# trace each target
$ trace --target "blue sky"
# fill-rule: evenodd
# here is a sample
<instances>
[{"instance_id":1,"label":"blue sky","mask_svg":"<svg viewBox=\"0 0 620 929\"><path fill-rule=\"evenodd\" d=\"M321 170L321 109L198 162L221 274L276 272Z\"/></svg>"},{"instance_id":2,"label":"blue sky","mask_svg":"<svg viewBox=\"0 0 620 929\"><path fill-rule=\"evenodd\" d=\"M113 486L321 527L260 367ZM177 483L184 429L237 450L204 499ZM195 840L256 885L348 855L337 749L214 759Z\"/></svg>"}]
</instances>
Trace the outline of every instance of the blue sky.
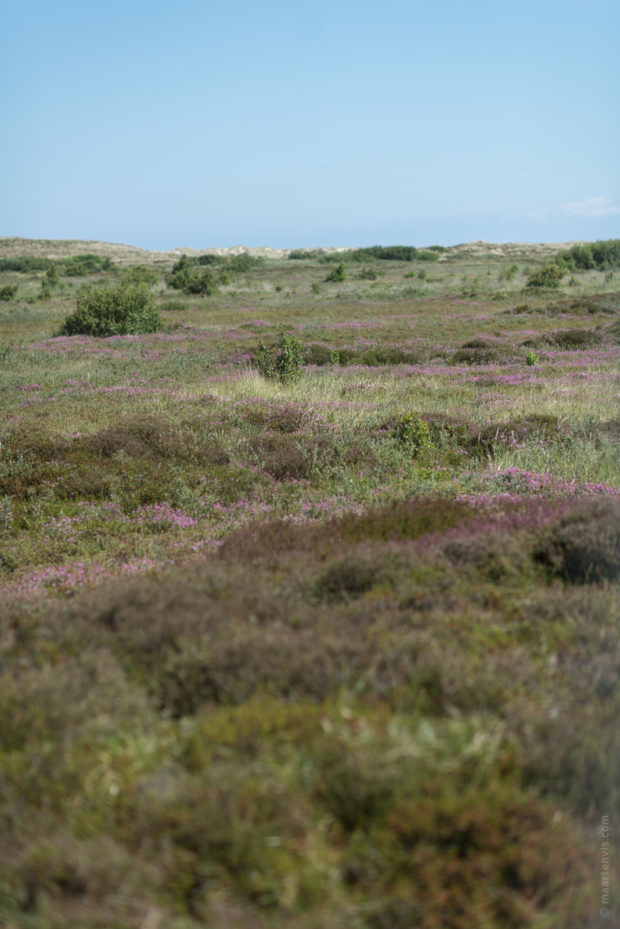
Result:
<instances>
[{"instance_id":1,"label":"blue sky","mask_svg":"<svg viewBox=\"0 0 620 929\"><path fill-rule=\"evenodd\" d=\"M72 0L4 0L0 90L3 116L0 152L0 235L105 240L155 248L263 245L278 247L389 244L453 244L466 241L558 241L620 237L620 4L615 0L450 0L446 2L323 0L298 5L280 0L221 2L190 0L108 0L104 5Z\"/></svg>"}]
</instances>

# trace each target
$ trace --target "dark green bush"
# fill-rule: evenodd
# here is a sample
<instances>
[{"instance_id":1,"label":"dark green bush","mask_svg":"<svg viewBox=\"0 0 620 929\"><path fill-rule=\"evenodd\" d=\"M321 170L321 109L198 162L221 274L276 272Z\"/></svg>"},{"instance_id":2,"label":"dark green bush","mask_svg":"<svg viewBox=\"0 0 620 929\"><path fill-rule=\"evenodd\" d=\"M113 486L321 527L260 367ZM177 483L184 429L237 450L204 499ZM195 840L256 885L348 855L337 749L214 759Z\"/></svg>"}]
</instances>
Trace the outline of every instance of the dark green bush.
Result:
<instances>
[{"instance_id":1,"label":"dark green bush","mask_svg":"<svg viewBox=\"0 0 620 929\"><path fill-rule=\"evenodd\" d=\"M116 335L156 332L162 328L162 322L158 310L146 285L123 283L113 287L85 286L78 291L76 311L66 318L61 328L61 334L66 335L84 334L101 337Z\"/></svg>"},{"instance_id":2,"label":"dark green bush","mask_svg":"<svg viewBox=\"0 0 620 929\"><path fill-rule=\"evenodd\" d=\"M499 359L497 353L488 345L485 347L464 347L456 351L451 358L451 364L458 365L464 364L473 365L480 365L493 363Z\"/></svg>"},{"instance_id":3,"label":"dark green bush","mask_svg":"<svg viewBox=\"0 0 620 929\"><path fill-rule=\"evenodd\" d=\"M15 296L18 288L16 284L9 284L11 285L6 285L0 288L0 300L4 301L8 301L12 300Z\"/></svg>"},{"instance_id":4,"label":"dark green bush","mask_svg":"<svg viewBox=\"0 0 620 929\"><path fill-rule=\"evenodd\" d=\"M228 262L228 269L234 273L247 273L256 267L259 263L260 259L245 252L231 257Z\"/></svg>"},{"instance_id":5,"label":"dark green bush","mask_svg":"<svg viewBox=\"0 0 620 929\"><path fill-rule=\"evenodd\" d=\"M347 556L331 564L322 574L315 587L315 594L319 599L330 600L346 599L359 597L370 590L378 583L390 583L389 574L377 563L375 558L356 553Z\"/></svg>"},{"instance_id":6,"label":"dark green bush","mask_svg":"<svg viewBox=\"0 0 620 929\"><path fill-rule=\"evenodd\" d=\"M104 258L98 255L92 254L85 254L67 257L59 260L58 264L62 274L71 277L84 276L91 273L97 273L112 270L114 265L110 258Z\"/></svg>"},{"instance_id":7,"label":"dark green bush","mask_svg":"<svg viewBox=\"0 0 620 929\"><path fill-rule=\"evenodd\" d=\"M601 334L592 330L576 329L570 329L568 330L559 330L552 334L552 338L554 343L562 348L569 349L578 349L600 344L602 340Z\"/></svg>"},{"instance_id":8,"label":"dark green bush","mask_svg":"<svg viewBox=\"0 0 620 929\"><path fill-rule=\"evenodd\" d=\"M329 282L338 283L342 282L346 279L347 273L345 265L343 261L340 261L328 274L325 278L325 282Z\"/></svg>"},{"instance_id":9,"label":"dark green bush","mask_svg":"<svg viewBox=\"0 0 620 929\"><path fill-rule=\"evenodd\" d=\"M554 259L555 263L561 265L568 271L593 270L605 270L620 267L620 239L593 242L582 245L576 245L567 250L560 251Z\"/></svg>"},{"instance_id":10,"label":"dark green bush","mask_svg":"<svg viewBox=\"0 0 620 929\"><path fill-rule=\"evenodd\" d=\"M526 287L531 288L557 288L565 274L565 270L556 263L545 265L529 275Z\"/></svg>"},{"instance_id":11,"label":"dark green bush","mask_svg":"<svg viewBox=\"0 0 620 929\"><path fill-rule=\"evenodd\" d=\"M358 275L358 280L365 280L374 281L379 277L379 273L371 268L363 268Z\"/></svg>"},{"instance_id":12,"label":"dark green bush","mask_svg":"<svg viewBox=\"0 0 620 929\"><path fill-rule=\"evenodd\" d=\"M417 248L406 246L385 246L375 246L357 249L345 253L343 257L347 260L357 261L380 260L407 261L411 261L419 257Z\"/></svg>"},{"instance_id":13,"label":"dark green bush","mask_svg":"<svg viewBox=\"0 0 620 929\"><path fill-rule=\"evenodd\" d=\"M577 506L569 513L561 517L543 533L533 552L534 560L545 567L550 575L575 584L591 583L606 579L613 580L620 575L620 502L616 500L592 500Z\"/></svg>"},{"instance_id":14,"label":"dark green bush","mask_svg":"<svg viewBox=\"0 0 620 929\"><path fill-rule=\"evenodd\" d=\"M222 256L213 254L206 254L199 256L196 260L197 264L203 266L218 266L222 265L226 263L226 259Z\"/></svg>"},{"instance_id":15,"label":"dark green bush","mask_svg":"<svg viewBox=\"0 0 620 929\"><path fill-rule=\"evenodd\" d=\"M192 265L189 260L182 256L173 269L172 273L167 278L168 285L174 289L182 291L187 294L210 296L219 293L218 282L213 272L209 267L201 268Z\"/></svg>"},{"instance_id":16,"label":"dark green bush","mask_svg":"<svg viewBox=\"0 0 620 929\"><path fill-rule=\"evenodd\" d=\"M305 250L307 249L297 249L290 252L287 256L288 260L307 260L319 258L324 253L319 249Z\"/></svg>"}]
</instances>

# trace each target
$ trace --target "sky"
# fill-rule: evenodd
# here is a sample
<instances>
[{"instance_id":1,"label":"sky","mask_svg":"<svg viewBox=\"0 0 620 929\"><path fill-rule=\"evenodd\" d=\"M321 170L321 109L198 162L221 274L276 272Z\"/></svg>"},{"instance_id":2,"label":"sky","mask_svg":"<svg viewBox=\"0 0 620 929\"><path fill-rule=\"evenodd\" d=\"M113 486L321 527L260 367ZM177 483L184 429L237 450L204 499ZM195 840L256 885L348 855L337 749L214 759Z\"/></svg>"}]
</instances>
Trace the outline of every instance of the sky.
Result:
<instances>
[{"instance_id":1,"label":"sky","mask_svg":"<svg viewBox=\"0 0 620 929\"><path fill-rule=\"evenodd\" d=\"M112 241L153 249L258 246L285 248L379 244L448 245L477 240L551 242L620 238L620 4L615 0L318 0L297 5L289 0L217 0L107 0L103 4L72 0L0 0L3 46L0 64L0 236Z\"/></svg>"}]
</instances>

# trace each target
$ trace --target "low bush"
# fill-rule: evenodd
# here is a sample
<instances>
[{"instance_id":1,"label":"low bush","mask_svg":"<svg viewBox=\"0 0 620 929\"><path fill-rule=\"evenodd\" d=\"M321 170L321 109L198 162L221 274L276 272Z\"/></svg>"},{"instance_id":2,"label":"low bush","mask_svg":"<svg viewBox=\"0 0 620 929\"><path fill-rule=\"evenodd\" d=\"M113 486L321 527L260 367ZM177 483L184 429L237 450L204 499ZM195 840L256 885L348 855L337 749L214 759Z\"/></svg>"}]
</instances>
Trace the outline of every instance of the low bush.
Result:
<instances>
[{"instance_id":1,"label":"low bush","mask_svg":"<svg viewBox=\"0 0 620 929\"><path fill-rule=\"evenodd\" d=\"M371 268L363 268L357 276L359 280L365 280L374 281L378 279L379 273Z\"/></svg>"},{"instance_id":2,"label":"low bush","mask_svg":"<svg viewBox=\"0 0 620 929\"><path fill-rule=\"evenodd\" d=\"M602 343L602 338L601 334L595 331L586 329L569 329L567 330L559 330L551 334L554 343L560 347L569 350L574 349L585 348Z\"/></svg>"},{"instance_id":3,"label":"low bush","mask_svg":"<svg viewBox=\"0 0 620 929\"><path fill-rule=\"evenodd\" d=\"M489 344L484 347L467 347L457 350L453 355L450 363L454 365L476 365L491 364L498 361L498 354Z\"/></svg>"},{"instance_id":4,"label":"low bush","mask_svg":"<svg viewBox=\"0 0 620 929\"><path fill-rule=\"evenodd\" d=\"M594 500L583 503L561 517L544 532L533 550L534 560L546 568L550 575L575 584L592 583L607 579L612 581L620 575L620 502L616 500Z\"/></svg>"},{"instance_id":5,"label":"low bush","mask_svg":"<svg viewBox=\"0 0 620 929\"><path fill-rule=\"evenodd\" d=\"M323 344L319 343L313 343L305 348L303 352L304 362L309 365L313 365L322 366L335 363L337 354L334 350Z\"/></svg>"},{"instance_id":6,"label":"low bush","mask_svg":"<svg viewBox=\"0 0 620 929\"><path fill-rule=\"evenodd\" d=\"M208 296L216 295L219 291L218 282L213 272L208 268L201 268L186 266L172 272L167 278L168 285L174 289L183 291L184 293L189 294Z\"/></svg>"},{"instance_id":7,"label":"low bush","mask_svg":"<svg viewBox=\"0 0 620 929\"><path fill-rule=\"evenodd\" d=\"M11 285L6 285L0 288L0 300L5 301L10 301L16 296L18 288L16 284L9 284Z\"/></svg>"},{"instance_id":8,"label":"low bush","mask_svg":"<svg viewBox=\"0 0 620 929\"><path fill-rule=\"evenodd\" d=\"M99 337L128 334L149 333L159 331L163 325L158 309L146 285L123 283L115 286L100 287L91 285L83 288L78 292L76 310L64 320L60 332L64 335L84 334Z\"/></svg>"},{"instance_id":9,"label":"low bush","mask_svg":"<svg viewBox=\"0 0 620 929\"><path fill-rule=\"evenodd\" d=\"M277 344L269 347L261 341L253 359L254 365L263 377L277 380L284 384L297 381L301 376L303 365L303 349L301 341L282 330Z\"/></svg>"},{"instance_id":10,"label":"low bush","mask_svg":"<svg viewBox=\"0 0 620 929\"><path fill-rule=\"evenodd\" d=\"M153 270L143 265L136 265L127 269L122 277L126 283L138 284L139 283L145 284L150 287L155 285L159 279L159 275Z\"/></svg>"},{"instance_id":11,"label":"low bush","mask_svg":"<svg viewBox=\"0 0 620 929\"><path fill-rule=\"evenodd\" d=\"M294 249L287 256L288 260L307 260L320 258L323 253L323 250L317 249L308 250L306 249Z\"/></svg>"},{"instance_id":12,"label":"low bush","mask_svg":"<svg viewBox=\"0 0 620 929\"><path fill-rule=\"evenodd\" d=\"M390 580L390 576L377 561L374 553L355 553L339 559L330 565L321 575L315 586L315 593L318 598L329 601L359 597L370 590L378 583L387 584Z\"/></svg>"},{"instance_id":13,"label":"low bush","mask_svg":"<svg viewBox=\"0 0 620 929\"><path fill-rule=\"evenodd\" d=\"M327 439L318 439L289 433L275 432L268 432L263 434L255 435L250 441L250 448L263 470L278 480L293 479L309 479L320 461L324 461L329 455L330 447Z\"/></svg>"},{"instance_id":14,"label":"low bush","mask_svg":"<svg viewBox=\"0 0 620 929\"><path fill-rule=\"evenodd\" d=\"M345 253L345 259L355 261L381 260L402 261L412 261L419 256L418 250L414 247L406 246L372 246L353 250Z\"/></svg>"},{"instance_id":15,"label":"low bush","mask_svg":"<svg viewBox=\"0 0 620 929\"><path fill-rule=\"evenodd\" d=\"M399 423L396 430L396 435L400 443L408 449L415 453L432 447L433 443L430 427L426 421L416 414L407 414Z\"/></svg>"},{"instance_id":16,"label":"low bush","mask_svg":"<svg viewBox=\"0 0 620 929\"><path fill-rule=\"evenodd\" d=\"M85 276L88 274L114 270L114 264L110 258L105 258L95 254L83 254L72 256L59 260L58 265L63 276L72 277Z\"/></svg>"},{"instance_id":17,"label":"low bush","mask_svg":"<svg viewBox=\"0 0 620 929\"><path fill-rule=\"evenodd\" d=\"M565 270L557 264L551 264L543 266L529 275L526 286L528 288L557 288L565 274Z\"/></svg>"},{"instance_id":18,"label":"low bush","mask_svg":"<svg viewBox=\"0 0 620 929\"><path fill-rule=\"evenodd\" d=\"M346 268L344 262L340 261L327 275L324 280L331 283L343 283L347 276Z\"/></svg>"}]
</instances>

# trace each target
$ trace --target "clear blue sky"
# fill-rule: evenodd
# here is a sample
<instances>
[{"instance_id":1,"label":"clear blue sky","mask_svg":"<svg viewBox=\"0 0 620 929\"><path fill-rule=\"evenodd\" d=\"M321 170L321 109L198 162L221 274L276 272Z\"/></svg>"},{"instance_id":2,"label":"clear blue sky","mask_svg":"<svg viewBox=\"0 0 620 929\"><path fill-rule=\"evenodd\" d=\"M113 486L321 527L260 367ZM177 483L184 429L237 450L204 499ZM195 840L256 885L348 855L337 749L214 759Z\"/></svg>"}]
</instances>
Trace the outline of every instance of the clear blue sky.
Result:
<instances>
[{"instance_id":1,"label":"clear blue sky","mask_svg":"<svg viewBox=\"0 0 620 929\"><path fill-rule=\"evenodd\" d=\"M271 245L275 247L388 244L453 244L474 239L540 241L620 237L620 5L617 0L374 0L316 0L298 5L291 1L107 0L6 0L2 5L0 196L0 235L105 240L161 249L183 246Z\"/></svg>"}]
</instances>

